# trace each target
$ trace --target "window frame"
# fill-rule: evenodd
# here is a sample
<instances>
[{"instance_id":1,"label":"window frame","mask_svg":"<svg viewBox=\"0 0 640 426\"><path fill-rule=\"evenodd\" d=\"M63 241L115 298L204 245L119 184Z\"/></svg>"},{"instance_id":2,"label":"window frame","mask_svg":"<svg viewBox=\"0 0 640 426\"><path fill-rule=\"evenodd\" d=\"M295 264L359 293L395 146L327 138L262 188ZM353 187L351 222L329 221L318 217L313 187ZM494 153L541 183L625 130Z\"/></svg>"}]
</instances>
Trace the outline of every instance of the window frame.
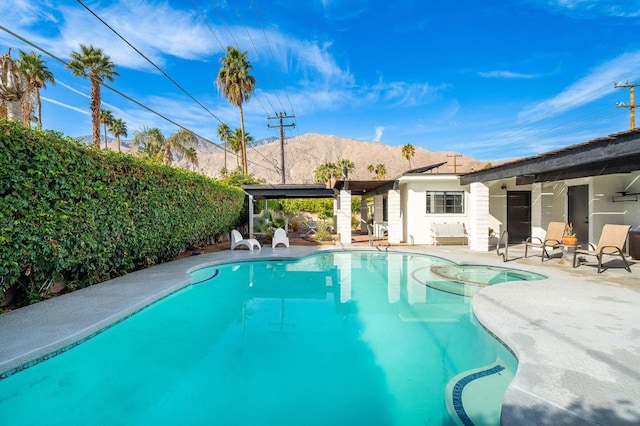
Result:
<instances>
[{"instance_id":1,"label":"window frame","mask_svg":"<svg viewBox=\"0 0 640 426\"><path fill-rule=\"evenodd\" d=\"M426 197L425 206L425 213L429 215L440 214L461 215L465 215L465 191L461 190L427 190L425 193ZM435 197L439 194L442 198L440 206L438 206L438 201ZM437 210L437 207L441 207L443 211L431 211L433 210ZM457 199L459 199L459 203L455 203ZM449 206L451 210L447 210ZM455 211L459 209L461 211Z\"/></svg>"}]
</instances>

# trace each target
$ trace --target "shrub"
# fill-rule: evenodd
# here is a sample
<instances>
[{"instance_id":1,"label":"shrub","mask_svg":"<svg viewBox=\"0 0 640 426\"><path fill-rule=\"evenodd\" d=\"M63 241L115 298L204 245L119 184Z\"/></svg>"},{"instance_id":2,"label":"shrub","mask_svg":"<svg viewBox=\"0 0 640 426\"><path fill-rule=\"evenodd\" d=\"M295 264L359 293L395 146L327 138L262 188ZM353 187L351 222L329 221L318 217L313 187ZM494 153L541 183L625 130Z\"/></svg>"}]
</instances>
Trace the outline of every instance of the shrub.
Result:
<instances>
[{"instance_id":1,"label":"shrub","mask_svg":"<svg viewBox=\"0 0 640 426\"><path fill-rule=\"evenodd\" d=\"M216 182L199 174L144 161L125 154L96 150L55 132L26 129L17 123L0 118L0 247L0 299L11 286L18 290L23 304L36 295L47 281L62 278L71 283L71 288L82 288L157 263L171 260L187 246L197 244L228 231L240 216L244 198L242 191Z\"/></svg>"}]
</instances>

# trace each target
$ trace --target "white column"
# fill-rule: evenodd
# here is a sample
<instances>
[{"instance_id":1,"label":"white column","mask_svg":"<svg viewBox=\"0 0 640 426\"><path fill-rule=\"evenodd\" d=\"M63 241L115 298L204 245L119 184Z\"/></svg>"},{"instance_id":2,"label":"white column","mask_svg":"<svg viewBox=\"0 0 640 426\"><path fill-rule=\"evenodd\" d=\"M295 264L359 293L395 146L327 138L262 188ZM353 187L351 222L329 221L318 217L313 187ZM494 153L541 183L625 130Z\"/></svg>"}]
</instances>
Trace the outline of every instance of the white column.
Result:
<instances>
[{"instance_id":1,"label":"white column","mask_svg":"<svg viewBox=\"0 0 640 426\"><path fill-rule=\"evenodd\" d=\"M340 303L345 303L351 300L352 294L352 259L350 253L336 253L334 256L334 262L338 270L340 290Z\"/></svg>"},{"instance_id":2,"label":"white column","mask_svg":"<svg viewBox=\"0 0 640 426\"><path fill-rule=\"evenodd\" d=\"M400 299L401 289L402 264L405 257L401 256L389 255L387 262L387 272L388 276L387 281L387 290L389 303L397 303Z\"/></svg>"},{"instance_id":3,"label":"white column","mask_svg":"<svg viewBox=\"0 0 640 426\"><path fill-rule=\"evenodd\" d=\"M543 224L543 200L542 183L534 183L531 187L531 227L532 227L530 235L536 237L543 239L546 233L546 228Z\"/></svg>"},{"instance_id":4,"label":"white column","mask_svg":"<svg viewBox=\"0 0 640 426\"><path fill-rule=\"evenodd\" d=\"M471 251L489 251L488 231L489 225L489 188L483 183L476 182L470 185L469 210L469 215L470 225L468 230L469 236L469 247Z\"/></svg>"},{"instance_id":5,"label":"white column","mask_svg":"<svg viewBox=\"0 0 640 426\"><path fill-rule=\"evenodd\" d=\"M411 279L406 281L407 296L407 300L410 305L426 303L427 301L427 286L424 284L419 282L415 279ZM407 262L407 274L409 274L418 267L422 267L423 265L414 264L414 260L410 259Z\"/></svg>"},{"instance_id":6,"label":"white column","mask_svg":"<svg viewBox=\"0 0 640 426\"><path fill-rule=\"evenodd\" d=\"M335 229L337 233L338 231L338 219L339 201L339 196L333 199L333 229Z\"/></svg>"},{"instance_id":7,"label":"white column","mask_svg":"<svg viewBox=\"0 0 640 426\"><path fill-rule=\"evenodd\" d=\"M383 220L383 195L374 195L374 214L373 216L375 224L382 224ZM380 226L374 226L375 237L381 237L380 232Z\"/></svg>"},{"instance_id":8,"label":"white column","mask_svg":"<svg viewBox=\"0 0 640 426\"><path fill-rule=\"evenodd\" d=\"M388 225L388 242L391 244L397 244L401 242L403 233L402 225L400 199L400 190L391 190L388 192L387 205L388 213L387 211Z\"/></svg>"},{"instance_id":9,"label":"white column","mask_svg":"<svg viewBox=\"0 0 640 426\"><path fill-rule=\"evenodd\" d=\"M340 237L340 242L343 244L351 244L352 240L351 239L351 195L350 191L341 190L338 201L339 206L337 222L337 231Z\"/></svg>"},{"instance_id":10,"label":"white column","mask_svg":"<svg viewBox=\"0 0 640 426\"><path fill-rule=\"evenodd\" d=\"M253 203L255 198L251 195L249 195L248 210L249 230L249 238L253 238L253 232L254 224L253 220L254 216L253 213L254 207Z\"/></svg>"},{"instance_id":11,"label":"white column","mask_svg":"<svg viewBox=\"0 0 640 426\"><path fill-rule=\"evenodd\" d=\"M361 217L360 228L362 232L368 232L367 226L368 214L368 206L366 198L363 196L361 199L360 213Z\"/></svg>"}]
</instances>

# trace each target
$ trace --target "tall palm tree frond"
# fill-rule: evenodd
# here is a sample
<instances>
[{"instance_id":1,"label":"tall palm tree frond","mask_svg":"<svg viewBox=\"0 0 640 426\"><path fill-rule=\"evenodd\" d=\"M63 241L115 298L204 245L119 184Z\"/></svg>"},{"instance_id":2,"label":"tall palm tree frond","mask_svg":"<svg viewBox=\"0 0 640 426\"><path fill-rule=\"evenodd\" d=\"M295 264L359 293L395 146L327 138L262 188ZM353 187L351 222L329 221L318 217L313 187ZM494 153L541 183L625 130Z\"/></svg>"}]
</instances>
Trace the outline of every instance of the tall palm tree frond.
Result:
<instances>
[{"instance_id":1,"label":"tall palm tree frond","mask_svg":"<svg viewBox=\"0 0 640 426\"><path fill-rule=\"evenodd\" d=\"M244 124L243 103L249 100L256 84L255 78L249 73L252 68L251 64L247 59L247 52L242 52L238 49L229 45L226 52L226 56L220 59L221 65L215 83L218 88L231 104L239 108L242 139L240 146L243 166L243 171L246 175L248 171L246 145Z\"/></svg>"},{"instance_id":2,"label":"tall palm tree frond","mask_svg":"<svg viewBox=\"0 0 640 426\"><path fill-rule=\"evenodd\" d=\"M104 80L113 81L115 77L119 75L115 70L116 65L111 61L109 56L105 55L102 49L80 44L80 52L71 52L71 60L65 65L71 70L74 75L90 79L91 83L91 101L92 123L92 143L96 148L100 148L100 108L101 102L100 85Z\"/></svg>"},{"instance_id":3,"label":"tall palm tree frond","mask_svg":"<svg viewBox=\"0 0 640 426\"><path fill-rule=\"evenodd\" d=\"M34 95L36 102L37 114L36 119L38 127L42 128L41 100L40 95L40 89L46 88L46 83L50 83L55 84L53 73L48 68L42 59L41 55L37 54L33 51L27 53L21 50L19 52L20 56L17 63L19 71L26 81L28 96ZM29 109L28 113L30 117L33 112L33 106L29 104Z\"/></svg>"}]
</instances>

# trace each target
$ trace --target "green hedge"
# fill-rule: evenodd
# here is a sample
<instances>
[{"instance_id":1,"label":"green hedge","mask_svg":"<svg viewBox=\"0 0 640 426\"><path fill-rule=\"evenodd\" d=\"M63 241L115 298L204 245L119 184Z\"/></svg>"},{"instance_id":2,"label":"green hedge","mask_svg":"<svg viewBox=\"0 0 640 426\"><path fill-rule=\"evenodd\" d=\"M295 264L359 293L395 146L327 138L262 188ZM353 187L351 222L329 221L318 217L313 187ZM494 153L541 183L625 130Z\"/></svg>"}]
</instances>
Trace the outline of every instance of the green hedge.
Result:
<instances>
[{"instance_id":1,"label":"green hedge","mask_svg":"<svg viewBox=\"0 0 640 426\"><path fill-rule=\"evenodd\" d=\"M18 289L22 297L36 300L49 281L63 278L76 288L88 286L153 264L171 260L189 245L195 245L229 231L240 217L244 196L240 189L227 186L195 173L143 161L130 155L96 150L57 133L23 128L17 123L0 119L0 299L10 286Z\"/></svg>"}]
</instances>

